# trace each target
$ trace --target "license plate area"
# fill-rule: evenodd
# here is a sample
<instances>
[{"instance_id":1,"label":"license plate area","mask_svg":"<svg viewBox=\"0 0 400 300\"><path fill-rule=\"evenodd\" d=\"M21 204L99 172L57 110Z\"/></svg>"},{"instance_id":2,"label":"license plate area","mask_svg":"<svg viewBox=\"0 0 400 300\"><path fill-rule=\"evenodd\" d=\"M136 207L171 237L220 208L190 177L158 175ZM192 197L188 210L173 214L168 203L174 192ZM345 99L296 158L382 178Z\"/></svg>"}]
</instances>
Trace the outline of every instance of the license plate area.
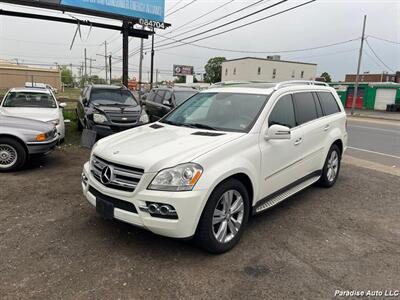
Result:
<instances>
[{"instance_id":1,"label":"license plate area","mask_svg":"<svg viewBox=\"0 0 400 300\"><path fill-rule=\"evenodd\" d=\"M114 205L111 203L100 198L96 197L96 210L103 218L108 219L113 219L114 217Z\"/></svg>"}]
</instances>

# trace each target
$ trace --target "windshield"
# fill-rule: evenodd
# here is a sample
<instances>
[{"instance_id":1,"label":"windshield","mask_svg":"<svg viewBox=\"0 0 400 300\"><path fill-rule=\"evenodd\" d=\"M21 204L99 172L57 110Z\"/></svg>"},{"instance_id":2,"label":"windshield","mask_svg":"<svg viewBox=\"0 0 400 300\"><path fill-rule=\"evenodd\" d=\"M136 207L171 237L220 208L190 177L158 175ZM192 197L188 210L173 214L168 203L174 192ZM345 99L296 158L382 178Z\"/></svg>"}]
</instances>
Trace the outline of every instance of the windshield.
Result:
<instances>
[{"instance_id":1,"label":"windshield","mask_svg":"<svg viewBox=\"0 0 400 300\"><path fill-rule=\"evenodd\" d=\"M51 94L42 93L28 92L9 92L5 99L4 98L3 107L24 107L47 108L56 108L57 106L55 100Z\"/></svg>"},{"instance_id":2,"label":"windshield","mask_svg":"<svg viewBox=\"0 0 400 300\"><path fill-rule=\"evenodd\" d=\"M195 91L175 91L175 100L177 105L179 105L186 100L195 94L199 92Z\"/></svg>"},{"instance_id":3,"label":"windshield","mask_svg":"<svg viewBox=\"0 0 400 300\"><path fill-rule=\"evenodd\" d=\"M90 96L90 100L91 102L103 105L115 105L117 104L122 105L137 106L138 104L133 95L130 91L117 89L92 89Z\"/></svg>"},{"instance_id":4,"label":"windshield","mask_svg":"<svg viewBox=\"0 0 400 300\"><path fill-rule=\"evenodd\" d=\"M186 101L160 121L174 125L216 130L245 132L249 130L254 123L257 117L267 101L267 96L263 95L228 93L199 93Z\"/></svg>"}]
</instances>

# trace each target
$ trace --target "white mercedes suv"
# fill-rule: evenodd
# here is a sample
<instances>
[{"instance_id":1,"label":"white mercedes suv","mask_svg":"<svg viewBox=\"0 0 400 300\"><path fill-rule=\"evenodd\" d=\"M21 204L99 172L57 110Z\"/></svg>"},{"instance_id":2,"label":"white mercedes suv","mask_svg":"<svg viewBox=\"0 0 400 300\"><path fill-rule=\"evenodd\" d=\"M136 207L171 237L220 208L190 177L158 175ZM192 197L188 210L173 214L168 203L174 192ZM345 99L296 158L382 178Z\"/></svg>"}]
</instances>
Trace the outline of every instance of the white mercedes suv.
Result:
<instances>
[{"instance_id":1,"label":"white mercedes suv","mask_svg":"<svg viewBox=\"0 0 400 300\"><path fill-rule=\"evenodd\" d=\"M309 81L289 81L276 84L241 84L230 86L221 86L200 92L187 100L159 121L119 133L100 140L93 148L89 161L84 166L82 174L82 189L87 199L103 217L120 220L146 229L158 234L175 238L193 238L200 246L213 253L225 252L237 244L251 215L262 212L316 182L325 187L333 187L339 174L341 158L347 146L346 114L334 89L320 83Z\"/></svg>"}]
</instances>

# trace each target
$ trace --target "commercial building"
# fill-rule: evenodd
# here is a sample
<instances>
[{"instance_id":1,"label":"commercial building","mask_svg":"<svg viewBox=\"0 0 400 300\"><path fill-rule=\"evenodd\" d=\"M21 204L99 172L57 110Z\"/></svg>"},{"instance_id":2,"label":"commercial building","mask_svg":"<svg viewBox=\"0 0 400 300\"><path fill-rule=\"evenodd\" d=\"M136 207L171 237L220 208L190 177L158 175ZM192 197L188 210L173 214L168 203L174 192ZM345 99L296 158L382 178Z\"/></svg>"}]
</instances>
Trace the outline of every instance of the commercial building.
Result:
<instances>
[{"instance_id":1,"label":"commercial building","mask_svg":"<svg viewBox=\"0 0 400 300\"><path fill-rule=\"evenodd\" d=\"M374 73L368 73L360 74L359 77L359 81L362 82L372 83L381 82L389 82L400 83L400 72L396 72L395 74L390 74L386 72L381 72L383 73L378 73L372 74ZM346 74L345 78L345 82L355 82L356 80L356 74Z\"/></svg>"},{"instance_id":2,"label":"commercial building","mask_svg":"<svg viewBox=\"0 0 400 300\"><path fill-rule=\"evenodd\" d=\"M14 87L20 87L24 86L26 82L30 82L43 83L49 84L57 89L61 89L61 71L57 68L37 68L10 62L5 60L0 60L0 89L8 89Z\"/></svg>"},{"instance_id":3,"label":"commercial building","mask_svg":"<svg viewBox=\"0 0 400 300\"><path fill-rule=\"evenodd\" d=\"M395 104L400 104L400 84L395 83L391 82L377 82L373 83L360 83L357 95L356 103L356 108L360 109L379 110L386 110L388 105ZM354 83L350 82L339 82L330 84L335 88L339 95L341 99L344 106L348 108L351 108L354 92Z\"/></svg>"},{"instance_id":4,"label":"commercial building","mask_svg":"<svg viewBox=\"0 0 400 300\"><path fill-rule=\"evenodd\" d=\"M315 80L317 65L313 63L298 62L281 60L279 55L276 55L265 58L247 57L223 61L222 66L222 81L254 81L275 82L289 80Z\"/></svg>"}]
</instances>

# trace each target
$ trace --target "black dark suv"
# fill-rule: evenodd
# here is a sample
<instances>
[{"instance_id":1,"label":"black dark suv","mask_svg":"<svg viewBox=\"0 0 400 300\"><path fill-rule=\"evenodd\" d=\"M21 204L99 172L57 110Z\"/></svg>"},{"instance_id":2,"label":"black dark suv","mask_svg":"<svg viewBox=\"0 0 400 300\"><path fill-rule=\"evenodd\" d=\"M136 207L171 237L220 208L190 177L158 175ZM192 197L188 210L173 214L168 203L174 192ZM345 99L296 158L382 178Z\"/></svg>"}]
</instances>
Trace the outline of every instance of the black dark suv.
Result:
<instances>
[{"instance_id":1,"label":"black dark suv","mask_svg":"<svg viewBox=\"0 0 400 300\"><path fill-rule=\"evenodd\" d=\"M192 96L198 93L198 91L193 89L187 88L156 88L151 91L147 96L144 103L145 104L145 108L151 122L157 121L170 111Z\"/></svg>"},{"instance_id":2,"label":"black dark suv","mask_svg":"<svg viewBox=\"0 0 400 300\"><path fill-rule=\"evenodd\" d=\"M131 91L124 87L108 85L91 85L84 88L77 106L77 121L78 129L82 130L84 128L90 129L96 131L98 137L103 137L117 132L144 124L148 121L148 117Z\"/></svg>"}]
</instances>

